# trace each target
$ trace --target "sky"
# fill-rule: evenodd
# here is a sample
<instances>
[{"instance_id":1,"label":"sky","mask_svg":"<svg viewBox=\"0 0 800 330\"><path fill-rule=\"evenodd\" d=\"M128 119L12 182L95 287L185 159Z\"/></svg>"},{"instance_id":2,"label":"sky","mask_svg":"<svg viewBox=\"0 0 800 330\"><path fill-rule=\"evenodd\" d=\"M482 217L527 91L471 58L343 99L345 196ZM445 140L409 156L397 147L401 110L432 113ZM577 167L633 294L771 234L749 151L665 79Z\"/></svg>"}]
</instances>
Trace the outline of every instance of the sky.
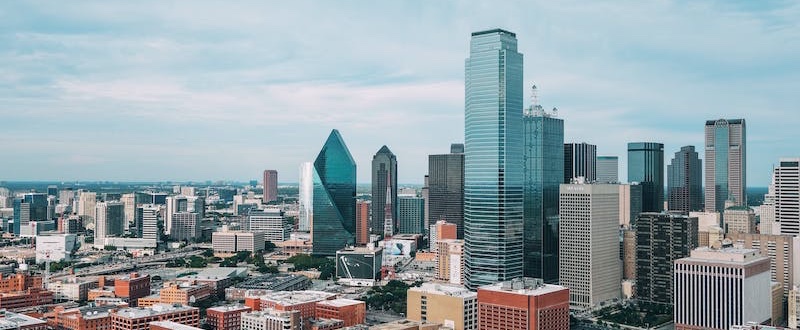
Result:
<instances>
[{"instance_id":1,"label":"sky","mask_svg":"<svg viewBox=\"0 0 800 330\"><path fill-rule=\"evenodd\" d=\"M427 171L427 154L448 153L450 143L464 140L464 66L471 32L499 27L516 33L524 60L525 86L538 85L540 102L547 110L556 106L565 122L565 141L598 144L598 155L620 155L620 177L626 180L626 142L649 141L665 143L665 163L684 145L695 145L703 157L704 120L722 118L746 118L748 186L766 186L779 157L800 157L797 129L800 119L800 3L793 1L372 1L1 1L0 11L0 180L33 180L188 181L257 179L263 169L277 169L280 182L297 182L300 162L313 161L332 128L340 131L358 166L358 182L369 182L371 157L384 143L397 155L400 183L421 183Z\"/></svg>"}]
</instances>

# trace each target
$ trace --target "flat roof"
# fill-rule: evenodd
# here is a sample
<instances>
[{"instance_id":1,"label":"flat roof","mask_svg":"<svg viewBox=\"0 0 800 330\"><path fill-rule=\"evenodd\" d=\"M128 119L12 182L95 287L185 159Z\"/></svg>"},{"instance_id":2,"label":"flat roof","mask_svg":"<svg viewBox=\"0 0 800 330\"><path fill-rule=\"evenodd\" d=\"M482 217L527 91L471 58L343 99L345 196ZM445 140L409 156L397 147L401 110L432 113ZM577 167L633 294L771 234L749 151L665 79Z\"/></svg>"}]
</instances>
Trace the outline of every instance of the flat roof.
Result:
<instances>
[{"instance_id":1,"label":"flat roof","mask_svg":"<svg viewBox=\"0 0 800 330\"><path fill-rule=\"evenodd\" d=\"M155 325L174 330L202 330L202 328L195 327L182 324L170 321L154 321L149 323L152 325Z\"/></svg>"},{"instance_id":2,"label":"flat roof","mask_svg":"<svg viewBox=\"0 0 800 330\"><path fill-rule=\"evenodd\" d=\"M153 306L146 308L134 307L121 309L114 314L121 317L130 318L139 318L158 315L176 312L186 311L193 310L198 310L194 307L180 305L160 304L154 304Z\"/></svg>"},{"instance_id":3,"label":"flat roof","mask_svg":"<svg viewBox=\"0 0 800 330\"><path fill-rule=\"evenodd\" d=\"M496 28L494 29L486 30L474 32L470 35L475 36L489 34L502 33L509 34L512 36L516 37L516 34L509 31L502 29Z\"/></svg>"},{"instance_id":4,"label":"flat roof","mask_svg":"<svg viewBox=\"0 0 800 330\"><path fill-rule=\"evenodd\" d=\"M42 320L25 315L6 311L4 317L0 320L4 320L10 322L19 326L19 327L35 325L44 324L47 322Z\"/></svg>"},{"instance_id":5,"label":"flat roof","mask_svg":"<svg viewBox=\"0 0 800 330\"><path fill-rule=\"evenodd\" d=\"M306 290L304 291L283 291L271 292L261 296L261 299L275 302L284 305L292 305L325 300L336 296L336 294L327 292Z\"/></svg>"},{"instance_id":6,"label":"flat roof","mask_svg":"<svg viewBox=\"0 0 800 330\"><path fill-rule=\"evenodd\" d=\"M318 303L319 304L331 306L336 307L341 307L354 305L365 304L365 302L363 301L356 300L343 298L339 298L337 299L329 300L325 300Z\"/></svg>"},{"instance_id":7,"label":"flat roof","mask_svg":"<svg viewBox=\"0 0 800 330\"><path fill-rule=\"evenodd\" d=\"M227 312L243 310L248 310L252 308L242 305L229 305L227 306L220 306L208 308L207 310L210 310L220 312Z\"/></svg>"},{"instance_id":8,"label":"flat roof","mask_svg":"<svg viewBox=\"0 0 800 330\"><path fill-rule=\"evenodd\" d=\"M534 279L525 278L526 281L514 280L492 284L480 287L479 290L485 290L499 292L507 292L530 296L536 296L555 292L563 290L567 290L567 288L563 286L531 281L529 281Z\"/></svg>"},{"instance_id":9,"label":"flat roof","mask_svg":"<svg viewBox=\"0 0 800 330\"><path fill-rule=\"evenodd\" d=\"M424 283L419 287L413 287L408 290L418 292L422 292L434 294L438 294L456 297L477 297L477 293L469 290L462 286L453 284L437 283Z\"/></svg>"}]
</instances>

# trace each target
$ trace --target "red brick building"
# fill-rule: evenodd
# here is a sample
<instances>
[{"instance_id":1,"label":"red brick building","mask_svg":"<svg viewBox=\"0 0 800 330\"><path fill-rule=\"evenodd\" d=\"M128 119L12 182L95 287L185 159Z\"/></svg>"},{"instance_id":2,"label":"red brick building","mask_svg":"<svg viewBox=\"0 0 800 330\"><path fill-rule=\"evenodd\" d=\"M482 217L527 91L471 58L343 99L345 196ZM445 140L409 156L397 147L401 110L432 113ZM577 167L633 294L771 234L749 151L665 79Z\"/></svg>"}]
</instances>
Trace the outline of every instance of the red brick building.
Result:
<instances>
[{"instance_id":1,"label":"red brick building","mask_svg":"<svg viewBox=\"0 0 800 330\"><path fill-rule=\"evenodd\" d=\"M317 302L315 316L318 319L337 319L343 321L345 327L355 326L356 325L365 323L366 313L366 305L364 301L360 301L348 299L336 299Z\"/></svg>"},{"instance_id":2,"label":"red brick building","mask_svg":"<svg viewBox=\"0 0 800 330\"><path fill-rule=\"evenodd\" d=\"M118 278L114 280L114 292L117 297L127 298L131 306L137 306L138 299L150 295L150 279L149 275L140 276L138 273L133 272L129 276Z\"/></svg>"},{"instance_id":3,"label":"red brick building","mask_svg":"<svg viewBox=\"0 0 800 330\"><path fill-rule=\"evenodd\" d=\"M204 329L192 326L185 325L178 323L170 321L155 321L150 323L150 330L202 330Z\"/></svg>"},{"instance_id":4,"label":"red brick building","mask_svg":"<svg viewBox=\"0 0 800 330\"><path fill-rule=\"evenodd\" d=\"M356 203L356 245L366 245L369 241L369 225L370 201L357 200Z\"/></svg>"},{"instance_id":5,"label":"red brick building","mask_svg":"<svg viewBox=\"0 0 800 330\"><path fill-rule=\"evenodd\" d=\"M484 330L554 330L569 329L569 291L566 287L555 285L544 284L540 279L522 278L478 288L478 328Z\"/></svg>"},{"instance_id":6,"label":"red brick building","mask_svg":"<svg viewBox=\"0 0 800 330\"><path fill-rule=\"evenodd\" d=\"M64 307L58 306L53 310L54 317L47 322L55 329L68 330L107 330L111 329L111 319L109 310L113 308L104 307L82 308L77 308L65 310Z\"/></svg>"},{"instance_id":7,"label":"red brick building","mask_svg":"<svg viewBox=\"0 0 800 330\"><path fill-rule=\"evenodd\" d=\"M150 330L150 322L159 321L171 321L185 325L195 327L199 325L199 309L194 307L182 306L176 306L163 304L159 304L148 308L125 308L111 312L111 325L113 330Z\"/></svg>"},{"instance_id":8,"label":"red brick building","mask_svg":"<svg viewBox=\"0 0 800 330\"><path fill-rule=\"evenodd\" d=\"M336 294L318 291L280 291L269 293L261 297L260 310L273 309L277 311L299 311L301 320L304 321L316 317L316 303L325 300L331 300L336 298Z\"/></svg>"},{"instance_id":9,"label":"red brick building","mask_svg":"<svg viewBox=\"0 0 800 330\"><path fill-rule=\"evenodd\" d=\"M0 293L0 309L6 309L10 311L15 311L31 307L45 305L53 303L53 293L49 291L38 288L28 288L27 290L18 292L8 293Z\"/></svg>"},{"instance_id":10,"label":"red brick building","mask_svg":"<svg viewBox=\"0 0 800 330\"><path fill-rule=\"evenodd\" d=\"M223 306L219 307L207 308L206 324L210 327L211 330L239 330L241 327L241 314L244 312L248 312L252 310L250 307L244 306Z\"/></svg>"},{"instance_id":11,"label":"red brick building","mask_svg":"<svg viewBox=\"0 0 800 330\"><path fill-rule=\"evenodd\" d=\"M17 292L26 290L30 288L42 288L42 276L31 276L22 273L18 273L7 277L0 274L0 293L6 293Z\"/></svg>"}]
</instances>

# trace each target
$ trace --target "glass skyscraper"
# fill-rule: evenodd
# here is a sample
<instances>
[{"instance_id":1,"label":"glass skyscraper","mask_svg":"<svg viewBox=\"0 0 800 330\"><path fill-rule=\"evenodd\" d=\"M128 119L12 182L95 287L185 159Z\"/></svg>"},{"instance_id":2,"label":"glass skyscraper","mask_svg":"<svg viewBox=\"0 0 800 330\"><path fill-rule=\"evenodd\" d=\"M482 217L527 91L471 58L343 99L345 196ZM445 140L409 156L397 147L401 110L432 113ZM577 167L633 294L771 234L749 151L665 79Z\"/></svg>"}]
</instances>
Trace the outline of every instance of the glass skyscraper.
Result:
<instances>
[{"instance_id":1,"label":"glass skyscraper","mask_svg":"<svg viewBox=\"0 0 800 330\"><path fill-rule=\"evenodd\" d=\"M47 216L48 203L46 194L40 193L28 193L19 198L13 200L13 228L14 234L19 235L21 231L21 226L27 225L32 221L40 221L49 220Z\"/></svg>"},{"instance_id":2,"label":"glass skyscraper","mask_svg":"<svg viewBox=\"0 0 800 330\"><path fill-rule=\"evenodd\" d=\"M465 285L473 290L479 286L509 280L523 275L523 64L523 56L517 50L516 34L500 29L472 33L469 56L465 64L465 184L464 210L465 262Z\"/></svg>"},{"instance_id":3,"label":"glass skyscraper","mask_svg":"<svg viewBox=\"0 0 800 330\"><path fill-rule=\"evenodd\" d=\"M338 130L333 129L314 163L313 192L313 211L314 217L312 223L312 250L314 255L325 256L335 256L336 251L354 243L355 237L356 165Z\"/></svg>"},{"instance_id":4,"label":"glass skyscraper","mask_svg":"<svg viewBox=\"0 0 800 330\"><path fill-rule=\"evenodd\" d=\"M659 143L645 142L636 142L632 143L628 143L628 182L638 182L642 187L642 212L661 212L664 207L664 167L663 144Z\"/></svg>"},{"instance_id":5,"label":"glass skyscraper","mask_svg":"<svg viewBox=\"0 0 800 330\"><path fill-rule=\"evenodd\" d=\"M710 212L724 212L725 201L730 200L737 206L747 205L745 189L746 189L746 127L744 119L721 119L705 121L705 211Z\"/></svg>"},{"instance_id":6,"label":"glass skyscraper","mask_svg":"<svg viewBox=\"0 0 800 330\"><path fill-rule=\"evenodd\" d=\"M540 106L534 105L524 116L524 253L524 273L526 277L540 278L549 283L558 283L558 236L559 186L563 179L564 163L564 121L546 112Z\"/></svg>"},{"instance_id":7,"label":"glass skyscraper","mask_svg":"<svg viewBox=\"0 0 800 330\"><path fill-rule=\"evenodd\" d=\"M584 178L585 182L595 182L597 178L596 172L597 146L583 142L584 143L568 143L563 145L564 183L571 183L572 180L580 177Z\"/></svg>"},{"instance_id":8,"label":"glass skyscraper","mask_svg":"<svg viewBox=\"0 0 800 330\"><path fill-rule=\"evenodd\" d=\"M702 203L703 199L702 194L702 165L694 146L684 146L677 152L671 162L667 167L668 207L668 211L680 211L686 214L692 211L701 211Z\"/></svg>"},{"instance_id":9,"label":"glass skyscraper","mask_svg":"<svg viewBox=\"0 0 800 330\"><path fill-rule=\"evenodd\" d=\"M464 148L463 144L452 144L450 154L429 155L428 184L428 207L427 211L430 219L429 224L434 224L440 220L444 220L457 225L457 238L463 239L464 235L463 225L464 209Z\"/></svg>"},{"instance_id":10,"label":"glass skyscraper","mask_svg":"<svg viewBox=\"0 0 800 330\"><path fill-rule=\"evenodd\" d=\"M371 204L372 210L372 221L371 228L372 234L384 234L384 228L387 186L391 183L390 189L392 206L396 206L391 210L392 218L397 222L398 216L397 207L398 203L397 198L397 163L396 156L392 153L388 147L383 145L372 158L372 200ZM393 224L395 233L399 230L396 222Z\"/></svg>"}]
</instances>

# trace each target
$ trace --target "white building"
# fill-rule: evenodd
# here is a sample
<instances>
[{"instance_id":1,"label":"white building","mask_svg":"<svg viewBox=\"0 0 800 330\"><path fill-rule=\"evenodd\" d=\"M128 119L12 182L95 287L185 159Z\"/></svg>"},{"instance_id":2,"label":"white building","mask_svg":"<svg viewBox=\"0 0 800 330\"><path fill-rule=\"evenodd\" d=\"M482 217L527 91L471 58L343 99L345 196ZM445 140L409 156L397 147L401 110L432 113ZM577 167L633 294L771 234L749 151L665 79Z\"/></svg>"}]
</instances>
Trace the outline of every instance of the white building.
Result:
<instances>
[{"instance_id":1,"label":"white building","mask_svg":"<svg viewBox=\"0 0 800 330\"><path fill-rule=\"evenodd\" d=\"M703 247L692 251L691 257L679 259L674 262L674 320L676 329L712 329L727 330L733 325L755 322L761 323L771 318L772 298L770 279L770 258L761 255L760 250L727 247L719 249Z\"/></svg>"},{"instance_id":2,"label":"white building","mask_svg":"<svg viewBox=\"0 0 800 330\"><path fill-rule=\"evenodd\" d=\"M310 231L311 226L313 219L313 163L309 162L305 162L300 165L299 190L299 212L298 231Z\"/></svg>"},{"instance_id":3,"label":"white building","mask_svg":"<svg viewBox=\"0 0 800 330\"><path fill-rule=\"evenodd\" d=\"M777 235L780 234L780 228L779 224L776 220L775 211L775 197L774 176L773 178L773 182L769 185L768 192L764 197L764 202L758 207L759 221L759 233L764 234L773 234Z\"/></svg>"},{"instance_id":4,"label":"white building","mask_svg":"<svg viewBox=\"0 0 800 330\"><path fill-rule=\"evenodd\" d=\"M286 221L283 210L274 208L269 208L259 211L250 211L248 217L249 231L263 233L265 240L275 243L283 242L289 239L292 227L291 224Z\"/></svg>"},{"instance_id":5,"label":"white building","mask_svg":"<svg viewBox=\"0 0 800 330\"><path fill-rule=\"evenodd\" d=\"M77 212L79 216L84 216L89 218L91 220L89 222L95 218L96 201L97 197L95 192L81 191L79 195L78 202Z\"/></svg>"},{"instance_id":6,"label":"white building","mask_svg":"<svg viewBox=\"0 0 800 330\"><path fill-rule=\"evenodd\" d=\"M559 211L560 211L559 234L560 255L559 260L559 283L570 289L570 307L578 309L587 309L609 300L621 298L622 267L619 248L619 199L620 194L618 185L604 184L562 184L560 188Z\"/></svg>"},{"instance_id":7,"label":"white building","mask_svg":"<svg viewBox=\"0 0 800 330\"><path fill-rule=\"evenodd\" d=\"M95 226L94 235L96 240L108 237L115 237L122 236L124 233L125 222L124 215L124 205L120 202L102 202L96 203Z\"/></svg>"},{"instance_id":8,"label":"white building","mask_svg":"<svg viewBox=\"0 0 800 330\"><path fill-rule=\"evenodd\" d=\"M170 196L166 198L166 211L164 217L164 230L167 234L172 232L172 221L174 213L184 212L188 212L188 199L184 196Z\"/></svg>"},{"instance_id":9,"label":"white building","mask_svg":"<svg viewBox=\"0 0 800 330\"><path fill-rule=\"evenodd\" d=\"M160 234L158 230L158 216L161 209L157 206L152 204L141 207L138 216L142 217L140 222L141 224L141 238L148 239L156 241L160 239Z\"/></svg>"},{"instance_id":10,"label":"white building","mask_svg":"<svg viewBox=\"0 0 800 330\"><path fill-rule=\"evenodd\" d=\"M77 242L77 237L73 234L63 234L59 235L36 235L36 262L41 263L48 259L51 261L70 261L72 258L72 251L76 248Z\"/></svg>"},{"instance_id":11,"label":"white building","mask_svg":"<svg viewBox=\"0 0 800 330\"><path fill-rule=\"evenodd\" d=\"M775 219L780 225L780 234L796 236L800 235L800 158L781 158L778 167L774 168L773 177L775 193L774 208L775 206Z\"/></svg>"},{"instance_id":12,"label":"white building","mask_svg":"<svg viewBox=\"0 0 800 330\"><path fill-rule=\"evenodd\" d=\"M180 212L172 214L172 224L170 232L170 237L174 240L183 241L181 240L193 241L200 237L201 233L199 213L194 212Z\"/></svg>"},{"instance_id":13,"label":"white building","mask_svg":"<svg viewBox=\"0 0 800 330\"><path fill-rule=\"evenodd\" d=\"M241 330L302 330L302 323L300 315L300 311L279 311L272 309L267 309L265 310L241 313Z\"/></svg>"},{"instance_id":14,"label":"white building","mask_svg":"<svg viewBox=\"0 0 800 330\"><path fill-rule=\"evenodd\" d=\"M212 237L212 247L215 253L235 253L241 251L249 251L253 252L263 250L265 245L265 242L263 233L232 231L224 231L213 232Z\"/></svg>"}]
</instances>

